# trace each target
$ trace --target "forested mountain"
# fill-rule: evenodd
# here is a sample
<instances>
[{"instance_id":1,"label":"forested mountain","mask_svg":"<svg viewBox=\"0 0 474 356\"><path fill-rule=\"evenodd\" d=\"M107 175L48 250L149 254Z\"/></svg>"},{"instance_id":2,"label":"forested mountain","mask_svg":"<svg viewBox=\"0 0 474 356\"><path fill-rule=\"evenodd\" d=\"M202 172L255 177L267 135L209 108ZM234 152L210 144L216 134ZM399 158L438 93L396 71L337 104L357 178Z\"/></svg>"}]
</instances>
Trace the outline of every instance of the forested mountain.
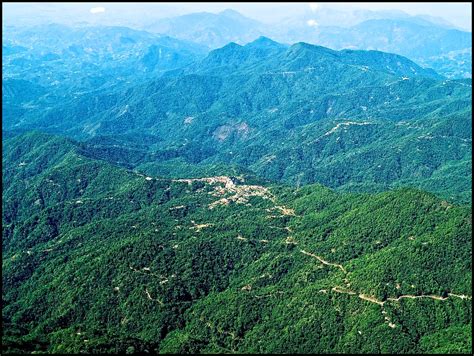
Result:
<instances>
[{"instance_id":1,"label":"forested mountain","mask_svg":"<svg viewBox=\"0 0 474 356\"><path fill-rule=\"evenodd\" d=\"M90 145L41 133L15 134L4 132L2 165L3 185L2 213L3 241L3 351L8 352L176 352L199 353L224 352L310 352L471 353L471 249L472 217L470 208L448 203L420 190L402 189L376 194L338 193L318 185L296 188L259 182L249 175L223 176L192 179L169 179L145 175L89 158Z\"/></svg>"},{"instance_id":2,"label":"forested mountain","mask_svg":"<svg viewBox=\"0 0 474 356\"><path fill-rule=\"evenodd\" d=\"M298 39L336 49L349 48L358 49L377 50L396 53L407 57L421 65L435 69L447 77L468 78L472 76L471 70L472 60L468 57L462 57L457 54L472 50L472 34L465 31L437 26L429 22L421 22L408 19L371 19L349 28L331 27L307 27L299 33L297 32L287 39L291 43ZM455 66L440 62L439 59L449 57ZM285 38L275 33L274 38L281 40Z\"/></svg>"},{"instance_id":3,"label":"forested mountain","mask_svg":"<svg viewBox=\"0 0 474 356\"><path fill-rule=\"evenodd\" d=\"M6 27L3 33L3 55L2 59L3 79L27 80L37 85L47 86L49 95L62 96L66 94L75 95L133 82L158 75L168 70L179 68L205 56L207 52L206 48L197 44L160 35L153 34L124 27L98 26L82 26L72 27L55 24L47 24L24 29L10 26Z\"/></svg>"},{"instance_id":4,"label":"forested mountain","mask_svg":"<svg viewBox=\"0 0 474 356\"><path fill-rule=\"evenodd\" d=\"M205 56L208 52L204 47L189 42L152 34L123 27L87 26L72 27L54 24L49 24L24 29L7 26L3 32L2 79L2 96L3 100L2 113L5 127L9 127L25 120L29 122L31 116L56 107L63 107L69 103L87 95L93 98L99 94L122 90L133 83L137 84L154 77L160 76L166 71L187 65Z\"/></svg>"},{"instance_id":5,"label":"forested mountain","mask_svg":"<svg viewBox=\"0 0 474 356\"><path fill-rule=\"evenodd\" d=\"M304 42L336 49L376 50L404 55L424 67L433 68L441 74L451 78L472 78L472 63L471 56L462 55L472 51L472 33L461 30L440 19L427 16L411 16L401 11L379 11L351 10L341 11L323 7L313 11L309 10L298 16L290 16L273 24L264 24L244 16L233 10L227 10L216 14L210 13L195 13L159 20L145 28L149 31L199 43L212 49L220 48L230 42L235 42L242 45L252 41L262 35L270 37L284 43L292 44L298 42Z\"/></svg>"},{"instance_id":6,"label":"forested mountain","mask_svg":"<svg viewBox=\"0 0 474 356\"><path fill-rule=\"evenodd\" d=\"M398 55L375 51L334 50L302 43L287 46L262 37L244 46L232 43L210 52L205 58L152 79L108 88L90 93L75 93L52 105L46 94L36 100L16 99L14 86L32 86L30 93L44 93L44 89L27 82L5 81L4 97L10 105L3 107L4 129L39 129L83 140L92 140L95 146L94 157L154 174L188 177L191 170L209 172L208 166L221 164L241 167L270 180L286 182L296 185L318 182L330 187L356 191L378 191L401 185L426 189L452 201L469 201L471 196L472 93L471 80L449 80Z\"/></svg>"}]
</instances>

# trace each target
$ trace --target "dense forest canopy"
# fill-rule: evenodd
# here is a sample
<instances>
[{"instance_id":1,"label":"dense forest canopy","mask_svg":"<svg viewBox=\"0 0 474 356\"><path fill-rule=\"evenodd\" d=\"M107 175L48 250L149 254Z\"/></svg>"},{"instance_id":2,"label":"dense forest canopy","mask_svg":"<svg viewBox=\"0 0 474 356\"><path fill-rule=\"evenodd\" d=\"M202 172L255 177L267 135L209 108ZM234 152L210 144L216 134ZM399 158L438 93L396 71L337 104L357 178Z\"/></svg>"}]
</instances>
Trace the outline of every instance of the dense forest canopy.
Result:
<instances>
[{"instance_id":1,"label":"dense forest canopy","mask_svg":"<svg viewBox=\"0 0 474 356\"><path fill-rule=\"evenodd\" d=\"M376 194L338 193L319 185L300 187L261 183L247 175L184 179L171 179L145 175L86 157L82 143L40 133L27 133L4 139L3 259L4 347L6 351L93 352L305 352L471 352L471 249L472 217L470 207L456 205L419 190L402 189Z\"/></svg>"}]
</instances>

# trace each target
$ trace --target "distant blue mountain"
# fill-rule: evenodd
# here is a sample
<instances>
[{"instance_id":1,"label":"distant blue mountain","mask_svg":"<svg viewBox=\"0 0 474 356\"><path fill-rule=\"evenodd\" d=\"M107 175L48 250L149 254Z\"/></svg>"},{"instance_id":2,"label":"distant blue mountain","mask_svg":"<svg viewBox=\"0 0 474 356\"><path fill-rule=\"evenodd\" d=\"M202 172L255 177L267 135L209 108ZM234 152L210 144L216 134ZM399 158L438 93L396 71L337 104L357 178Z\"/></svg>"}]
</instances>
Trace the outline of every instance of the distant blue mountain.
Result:
<instances>
[{"instance_id":1,"label":"distant blue mountain","mask_svg":"<svg viewBox=\"0 0 474 356\"><path fill-rule=\"evenodd\" d=\"M256 20L250 19L233 10L228 9L217 14L205 12L195 13L185 15L172 18L160 19L145 28L150 32L167 34L174 37L184 39L205 45L211 48L216 48L221 47L230 42L244 43L253 40L263 33L261 30L264 26Z\"/></svg>"},{"instance_id":2,"label":"distant blue mountain","mask_svg":"<svg viewBox=\"0 0 474 356\"><path fill-rule=\"evenodd\" d=\"M437 71L449 77L471 77L471 60L456 55L460 50L463 54L472 47L471 33L459 30L442 19L425 16L411 16L401 11L366 11L342 12L326 9L322 9L315 13L309 12L297 18L290 18L277 24L267 25L248 18L230 9L217 14L207 13L196 13L160 20L148 27L149 31L167 34L171 36L196 42L212 48L222 47L231 42L243 45L264 35L284 43L307 42L335 49L349 49L376 50L395 53L405 56L426 67L435 66ZM452 62L446 63L448 58L452 58Z\"/></svg>"},{"instance_id":3,"label":"distant blue mountain","mask_svg":"<svg viewBox=\"0 0 474 356\"><path fill-rule=\"evenodd\" d=\"M188 41L171 38L170 36L153 34L124 27L92 26L71 27L55 24L50 24L25 28L9 27L3 36L9 39L3 46L3 58L2 65L4 78L17 78L37 82L41 85L50 86L60 94L72 91L82 92L99 89L104 86L137 79L141 76L158 75L166 71L179 68L204 57L208 52L206 47Z\"/></svg>"}]
</instances>

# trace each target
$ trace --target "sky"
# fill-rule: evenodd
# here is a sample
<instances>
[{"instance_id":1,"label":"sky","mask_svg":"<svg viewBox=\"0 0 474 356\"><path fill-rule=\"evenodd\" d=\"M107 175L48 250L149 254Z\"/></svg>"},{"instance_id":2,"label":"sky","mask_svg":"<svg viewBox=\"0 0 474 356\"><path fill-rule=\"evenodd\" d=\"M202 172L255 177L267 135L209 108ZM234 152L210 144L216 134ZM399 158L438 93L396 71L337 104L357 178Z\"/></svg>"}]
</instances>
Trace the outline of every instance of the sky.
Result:
<instances>
[{"instance_id":1,"label":"sky","mask_svg":"<svg viewBox=\"0 0 474 356\"><path fill-rule=\"evenodd\" d=\"M314 12L327 7L342 11L359 8L372 11L387 10L400 10L412 15L418 15L423 14L443 18L459 28L470 31L472 30L472 4L468 2L423 3L419 2L387 2L371 3L367 2L355 3L313 3L304 2L288 3L239 3L235 2L219 3L208 2L192 3L142 3L138 2L128 3L102 3L98 2L90 3L8 3L2 2L4 24L38 22L42 20L64 23L81 21L96 22L107 24L118 24L122 21L124 26L139 25L143 22L166 17L181 15L188 13L206 11L215 13L230 8L240 12L244 15L266 23L276 22L291 16L297 16L310 11Z\"/></svg>"}]
</instances>

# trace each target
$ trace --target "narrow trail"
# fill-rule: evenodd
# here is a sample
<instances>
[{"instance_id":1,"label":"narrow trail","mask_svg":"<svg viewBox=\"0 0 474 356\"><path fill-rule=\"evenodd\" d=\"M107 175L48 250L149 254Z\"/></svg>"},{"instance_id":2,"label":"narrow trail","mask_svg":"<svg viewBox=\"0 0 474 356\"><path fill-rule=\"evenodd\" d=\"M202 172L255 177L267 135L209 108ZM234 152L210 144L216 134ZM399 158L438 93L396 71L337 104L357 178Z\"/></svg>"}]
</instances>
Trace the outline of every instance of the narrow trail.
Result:
<instances>
[{"instance_id":1,"label":"narrow trail","mask_svg":"<svg viewBox=\"0 0 474 356\"><path fill-rule=\"evenodd\" d=\"M313 254L301 249L300 252L302 252L304 254L312 257L315 258L323 264L330 266L334 266L340 269L345 274L347 274L347 272L345 268L342 265L334 263L329 262L323 259L319 256Z\"/></svg>"},{"instance_id":2,"label":"narrow trail","mask_svg":"<svg viewBox=\"0 0 474 356\"><path fill-rule=\"evenodd\" d=\"M398 303L403 299L428 299L442 301L450 299L472 300L472 297L468 295L449 293L445 296L441 296L432 294L412 295L401 295L395 298L391 297L384 300L380 300L375 297L350 288L351 284L348 277L349 273L342 264L327 261L322 257L300 248L299 252L315 259L322 264L340 270L343 274L345 287L337 286L333 286L330 291L341 294L346 294L377 305L381 307L381 312L384 317L384 323L393 329L398 326L392 321L384 308L387 303ZM219 183L225 186L217 186L211 194L214 196L221 196L227 193L235 194L210 204L209 209L219 205L227 205L228 202L233 201L237 203L247 203L250 196L258 196L277 204L276 198L267 187L252 185L241 185L235 184L231 178L226 176L218 176L216 177L189 179L176 179L171 181L176 182L182 182L191 184L195 181L199 181L211 184ZM266 210L270 212L273 209L278 210L282 216L297 216L294 210L283 205L277 205L271 209ZM139 270L129 266L132 271L161 278L160 285L169 281L166 277L151 272L149 268L144 268ZM197 301L192 301L168 303L164 303L160 300L152 297L147 288L145 288L145 292L146 296L149 300L157 302L162 306L167 305L187 303L192 303ZM233 333L225 331L208 322L204 324L211 329L216 329L218 333L231 336L235 340L241 339ZM197 224L192 220L193 225L190 229L194 229L198 232L204 228L211 226L213 224ZM259 295L255 295L255 298L267 298L284 293L279 291L274 293ZM293 237L288 236L284 243L297 245L298 244ZM251 291L251 284L242 288L242 290ZM289 233L293 230L288 226L280 229L286 229ZM326 294L329 290L323 288L322 290L318 291ZM239 235L237 240L247 240ZM272 226L274 229L279 227Z\"/></svg>"},{"instance_id":3,"label":"narrow trail","mask_svg":"<svg viewBox=\"0 0 474 356\"><path fill-rule=\"evenodd\" d=\"M447 297L444 297L436 295L417 295L419 296L411 295L402 295L397 298L387 298L387 301L393 301L397 302L404 298L416 299L423 298L429 298L431 299L444 301L450 298L458 298L462 300L467 299L469 300L473 298L471 296L454 294L449 292Z\"/></svg>"},{"instance_id":4,"label":"narrow trail","mask_svg":"<svg viewBox=\"0 0 474 356\"><path fill-rule=\"evenodd\" d=\"M165 305L164 304L161 300L152 298L147 288L145 288L145 292L149 300L156 301L161 305Z\"/></svg>"},{"instance_id":5,"label":"narrow trail","mask_svg":"<svg viewBox=\"0 0 474 356\"><path fill-rule=\"evenodd\" d=\"M146 267L145 267L140 270L135 268L131 266L129 266L130 269L136 273L144 274L144 275L157 277L163 281L163 280L167 280L167 278L165 276L159 275L155 273L151 272L150 268Z\"/></svg>"},{"instance_id":6,"label":"narrow trail","mask_svg":"<svg viewBox=\"0 0 474 356\"><path fill-rule=\"evenodd\" d=\"M344 287L336 286L331 289L331 290L337 293L352 295L357 295L361 299L378 305L383 307L385 303L394 302L400 302L401 299L419 299L423 298L442 301L448 300L450 298L458 298L462 300L466 299L471 301L472 297L467 295L461 295L452 293L448 293L447 297L429 294L415 295L402 295L396 298L390 297L385 300L386 301L379 300L373 296L367 295L363 293L357 292ZM347 276L348 272L341 264L333 263L329 262L318 256L301 249L300 252L304 254L312 257L316 259L320 262L325 265L332 266L340 269L345 275L344 281L346 282L347 286L350 286Z\"/></svg>"},{"instance_id":7,"label":"narrow trail","mask_svg":"<svg viewBox=\"0 0 474 356\"><path fill-rule=\"evenodd\" d=\"M205 324L208 328L215 329L218 333L231 336L234 340L243 340L233 332L223 330L222 328L211 324L210 322L205 322ZM201 321L202 321L204 322L205 321L201 319Z\"/></svg>"},{"instance_id":8,"label":"narrow trail","mask_svg":"<svg viewBox=\"0 0 474 356\"><path fill-rule=\"evenodd\" d=\"M333 287L331 290L337 293L341 293L345 294L356 295L357 293L350 290L346 290L342 289L342 287L335 286L337 287Z\"/></svg>"},{"instance_id":9,"label":"narrow trail","mask_svg":"<svg viewBox=\"0 0 474 356\"><path fill-rule=\"evenodd\" d=\"M392 302L398 302L402 299L420 299L425 298L442 301L448 300L450 298L458 298L463 300L466 299L470 300L473 297L465 295L459 295L451 293L448 293L448 297L443 297L436 295L402 295L396 298L388 298L384 301L379 300L374 297L363 294L358 294L356 291L348 290L338 286L331 288L332 291L343 294L358 295L359 298L373 303L382 306L387 303Z\"/></svg>"},{"instance_id":10,"label":"narrow trail","mask_svg":"<svg viewBox=\"0 0 474 356\"><path fill-rule=\"evenodd\" d=\"M452 293L448 293L448 296L452 297L456 297L462 299L462 300L465 299L472 300L472 296L464 295L460 295Z\"/></svg>"},{"instance_id":11,"label":"narrow trail","mask_svg":"<svg viewBox=\"0 0 474 356\"><path fill-rule=\"evenodd\" d=\"M384 302L378 300L374 297L365 295L366 294L359 294L358 297L363 300L369 301L369 302L377 304L381 306L385 305L384 304Z\"/></svg>"}]
</instances>

